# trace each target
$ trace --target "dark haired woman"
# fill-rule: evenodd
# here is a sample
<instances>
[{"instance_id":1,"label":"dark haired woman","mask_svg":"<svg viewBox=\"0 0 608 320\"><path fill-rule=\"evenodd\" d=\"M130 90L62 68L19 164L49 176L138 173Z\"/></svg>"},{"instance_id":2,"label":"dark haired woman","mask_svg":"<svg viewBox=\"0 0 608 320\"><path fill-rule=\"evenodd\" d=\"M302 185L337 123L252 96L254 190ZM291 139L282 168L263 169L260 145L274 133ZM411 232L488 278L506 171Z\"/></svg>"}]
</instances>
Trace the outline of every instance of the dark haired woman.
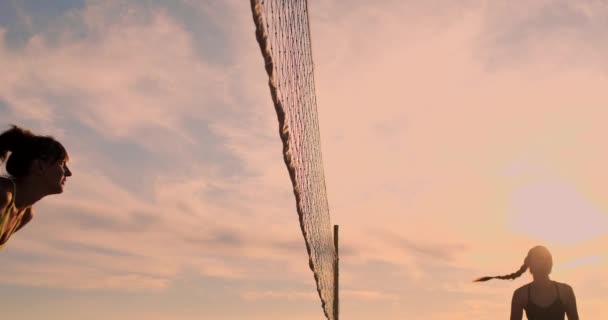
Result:
<instances>
[{"instance_id":1,"label":"dark haired woman","mask_svg":"<svg viewBox=\"0 0 608 320\"><path fill-rule=\"evenodd\" d=\"M67 168L68 155L63 145L52 137L36 135L29 131L13 125L10 129L0 134L0 161L6 161L6 172L10 175L6 177L0 177L0 251L12 235L28 223L34 217L33 205L47 195L58 194L63 192L64 185L67 177L71 176L71 171Z\"/></svg>"},{"instance_id":2,"label":"dark haired woman","mask_svg":"<svg viewBox=\"0 0 608 320\"><path fill-rule=\"evenodd\" d=\"M566 314L569 320L579 320L577 309L575 296L572 288L568 284L555 282L549 278L552 268L552 257L548 249L543 246L536 246L529 251L521 268L516 272L506 276L488 277L483 277L475 281L487 281L494 278L501 279L514 279L522 275L528 268L533 277L533 281L517 289L513 295L510 320L521 320L523 316L523 310L525 310L528 320L564 320Z\"/></svg>"}]
</instances>

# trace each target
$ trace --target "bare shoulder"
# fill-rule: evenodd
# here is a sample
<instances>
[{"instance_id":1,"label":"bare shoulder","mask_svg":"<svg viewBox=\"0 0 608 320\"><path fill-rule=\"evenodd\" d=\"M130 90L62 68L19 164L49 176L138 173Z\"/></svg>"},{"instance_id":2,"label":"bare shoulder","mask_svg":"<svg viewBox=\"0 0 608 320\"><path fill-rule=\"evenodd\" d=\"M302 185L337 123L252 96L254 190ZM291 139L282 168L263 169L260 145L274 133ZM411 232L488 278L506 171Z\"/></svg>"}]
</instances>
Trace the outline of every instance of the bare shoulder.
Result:
<instances>
[{"instance_id":1,"label":"bare shoulder","mask_svg":"<svg viewBox=\"0 0 608 320\"><path fill-rule=\"evenodd\" d=\"M566 295L570 296L574 294L573 288L569 285L565 283L556 282L560 291L560 293L562 292Z\"/></svg>"},{"instance_id":2,"label":"bare shoulder","mask_svg":"<svg viewBox=\"0 0 608 320\"><path fill-rule=\"evenodd\" d=\"M519 295L526 293L527 293L527 289L529 285L530 284L526 284L522 286L515 290L516 295L517 294L521 294Z\"/></svg>"},{"instance_id":3,"label":"bare shoulder","mask_svg":"<svg viewBox=\"0 0 608 320\"><path fill-rule=\"evenodd\" d=\"M28 207L24 213L22 220L24 224L32 220L34 216L34 212L35 212L33 207Z\"/></svg>"},{"instance_id":4,"label":"bare shoulder","mask_svg":"<svg viewBox=\"0 0 608 320\"><path fill-rule=\"evenodd\" d=\"M527 289L528 284L527 284L525 285L524 285L515 290L513 294L513 302L515 302L521 304L525 301L527 300Z\"/></svg>"}]
</instances>

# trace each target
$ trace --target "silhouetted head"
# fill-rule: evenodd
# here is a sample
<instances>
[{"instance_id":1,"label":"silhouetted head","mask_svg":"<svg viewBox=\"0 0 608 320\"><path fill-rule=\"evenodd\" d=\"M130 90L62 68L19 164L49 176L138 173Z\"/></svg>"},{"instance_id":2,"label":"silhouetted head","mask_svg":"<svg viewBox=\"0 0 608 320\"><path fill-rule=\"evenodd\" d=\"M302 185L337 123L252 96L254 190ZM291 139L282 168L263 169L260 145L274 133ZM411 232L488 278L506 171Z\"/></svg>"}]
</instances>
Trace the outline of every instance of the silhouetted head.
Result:
<instances>
[{"instance_id":1,"label":"silhouetted head","mask_svg":"<svg viewBox=\"0 0 608 320\"><path fill-rule=\"evenodd\" d=\"M13 125L10 129L0 134L0 161L6 161L6 171L13 177L19 179L25 179L25 178L36 183L50 194L55 193L61 193L63 190L63 185L66 177L71 176L71 173L66 164L69 158L67 152L61 143L50 136L41 136L33 134L32 132Z\"/></svg>"},{"instance_id":2,"label":"silhouetted head","mask_svg":"<svg viewBox=\"0 0 608 320\"><path fill-rule=\"evenodd\" d=\"M553 263L551 254L547 248L543 246L535 246L529 251L524 263L527 265L533 275L541 276L550 274L552 270Z\"/></svg>"},{"instance_id":3,"label":"silhouetted head","mask_svg":"<svg viewBox=\"0 0 608 320\"><path fill-rule=\"evenodd\" d=\"M520 268L519 270L511 274L503 276L485 277L480 278L475 280L477 282L487 281L493 279L507 279L511 280L517 278L523 274L528 268L532 274L536 276L545 276L549 275L552 269L553 262L552 261L552 257L549 251L546 247L538 245L529 250L528 254L524 260L524 264Z\"/></svg>"}]
</instances>

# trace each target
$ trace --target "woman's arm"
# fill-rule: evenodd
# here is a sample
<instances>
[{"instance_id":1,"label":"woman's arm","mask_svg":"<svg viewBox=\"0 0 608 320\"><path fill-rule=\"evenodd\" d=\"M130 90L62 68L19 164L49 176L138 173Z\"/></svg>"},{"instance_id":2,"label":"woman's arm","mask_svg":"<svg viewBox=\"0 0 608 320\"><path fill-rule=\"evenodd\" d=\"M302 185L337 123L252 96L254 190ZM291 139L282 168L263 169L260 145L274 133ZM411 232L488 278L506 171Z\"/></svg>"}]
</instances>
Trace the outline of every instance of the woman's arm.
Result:
<instances>
[{"instance_id":1,"label":"woman's arm","mask_svg":"<svg viewBox=\"0 0 608 320\"><path fill-rule=\"evenodd\" d=\"M578 312L577 309L576 300L572 287L568 285L565 285L566 289L566 296L567 298L565 302L566 312L566 313L568 320L579 320Z\"/></svg>"},{"instance_id":2,"label":"woman's arm","mask_svg":"<svg viewBox=\"0 0 608 320\"><path fill-rule=\"evenodd\" d=\"M512 298L510 320L522 320L523 316L523 306L521 296L521 288L515 291Z\"/></svg>"}]
</instances>

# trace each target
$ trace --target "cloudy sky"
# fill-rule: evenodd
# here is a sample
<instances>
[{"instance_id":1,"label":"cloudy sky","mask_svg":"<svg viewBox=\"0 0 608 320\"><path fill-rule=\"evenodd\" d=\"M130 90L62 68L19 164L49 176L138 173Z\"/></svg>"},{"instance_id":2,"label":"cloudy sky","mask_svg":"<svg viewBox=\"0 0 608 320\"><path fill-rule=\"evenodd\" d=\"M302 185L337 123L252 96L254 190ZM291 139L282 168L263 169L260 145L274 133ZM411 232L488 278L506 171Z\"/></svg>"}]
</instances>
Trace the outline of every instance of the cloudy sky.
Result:
<instances>
[{"instance_id":1,"label":"cloudy sky","mask_svg":"<svg viewBox=\"0 0 608 320\"><path fill-rule=\"evenodd\" d=\"M512 291L530 280L529 273L513 281L470 282L475 277L516 272L530 247L544 243L554 254L553 279L573 285L582 319L600 319L608 293L608 199L606 192L608 149L604 147L608 115L608 4L604 1L401 1L309 1L323 157L332 223L341 227L341 318L354 320L378 318L446 320L507 318ZM1 0L0 5L0 127L14 123L57 138L69 149L73 174L63 194L40 201L34 222L13 237L0 256L0 311L10 319L180 319L319 319L323 317L299 227L290 181L281 156L282 147L248 1L228 0L90 0Z\"/></svg>"}]
</instances>

